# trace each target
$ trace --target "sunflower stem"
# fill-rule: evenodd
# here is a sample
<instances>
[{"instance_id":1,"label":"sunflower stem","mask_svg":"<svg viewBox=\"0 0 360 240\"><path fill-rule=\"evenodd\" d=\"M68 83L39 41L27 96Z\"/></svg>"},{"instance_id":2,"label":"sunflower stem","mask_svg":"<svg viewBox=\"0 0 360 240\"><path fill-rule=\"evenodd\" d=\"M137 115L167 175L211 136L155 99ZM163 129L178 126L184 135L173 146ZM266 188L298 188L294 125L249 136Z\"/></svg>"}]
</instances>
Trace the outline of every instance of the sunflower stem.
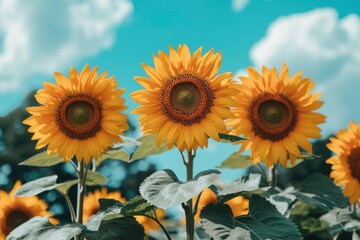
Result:
<instances>
[{"instance_id":1,"label":"sunflower stem","mask_svg":"<svg viewBox=\"0 0 360 240\"><path fill-rule=\"evenodd\" d=\"M83 206L85 194L86 186L86 180L87 174L90 164L87 164L83 161L82 160L79 164L78 173L78 179L79 179L77 195L77 216L76 223L78 223L82 224L83 222ZM82 240L82 237L78 236L74 239L77 240Z\"/></svg>"},{"instance_id":2,"label":"sunflower stem","mask_svg":"<svg viewBox=\"0 0 360 240\"><path fill-rule=\"evenodd\" d=\"M187 240L193 240L194 238L194 223L193 208L192 199L189 199L183 206L185 213L186 220L186 224ZM186 167L187 177L187 181L189 181L193 179L193 163L195 156L196 155L194 150L190 150L189 152L188 150L188 157L187 161L183 161ZM183 160L185 159L184 157Z\"/></svg>"},{"instance_id":3,"label":"sunflower stem","mask_svg":"<svg viewBox=\"0 0 360 240\"><path fill-rule=\"evenodd\" d=\"M265 179L268 179L268 176L265 170L262 166L260 162L259 164L256 165L259 167L259 168L262 174Z\"/></svg>"},{"instance_id":4,"label":"sunflower stem","mask_svg":"<svg viewBox=\"0 0 360 240\"><path fill-rule=\"evenodd\" d=\"M157 222L157 223L162 229L166 236L168 240L172 240L169 234L164 226L157 218L150 217L148 216L144 215L142 216L148 217L152 219Z\"/></svg>"},{"instance_id":5,"label":"sunflower stem","mask_svg":"<svg viewBox=\"0 0 360 240\"><path fill-rule=\"evenodd\" d=\"M61 193L65 199L69 209L71 217L71 222L74 223L76 222L76 216L73 205L71 202L71 201L68 195L67 194L63 194Z\"/></svg>"},{"instance_id":6,"label":"sunflower stem","mask_svg":"<svg viewBox=\"0 0 360 240\"><path fill-rule=\"evenodd\" d=\"M277 182L276 175L276 165L273 165L269 170L269 183L271 187L271 188L275 188L276 186L276 180Z\"/></svg>"},{"instance_id":7,"label":"sunflower stem","mask_svg":"<svg viewBox=\"0 0 360 240\"><path fill-rule=\"evenodd\" d=\"M195 204L193 212L193 217L196 217L194 216L198 213L197 212L199 201L203 192L201 192L198 196L196 201Z\"/></svg>"}]
</instances>

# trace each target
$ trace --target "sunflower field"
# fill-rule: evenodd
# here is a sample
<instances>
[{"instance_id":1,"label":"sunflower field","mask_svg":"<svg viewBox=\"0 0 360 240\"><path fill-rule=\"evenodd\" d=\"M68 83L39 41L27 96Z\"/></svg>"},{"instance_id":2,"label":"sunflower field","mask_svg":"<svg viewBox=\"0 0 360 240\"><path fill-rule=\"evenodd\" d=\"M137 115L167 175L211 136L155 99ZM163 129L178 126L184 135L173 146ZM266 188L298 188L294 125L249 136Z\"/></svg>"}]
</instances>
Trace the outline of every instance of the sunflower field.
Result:
<instances>
[{"instance_id":1,"label":"sunflower field","mask_svg":"<svg viewBox=\"0 0 360 240\"><path fill-rule=\"evenodd\" d=\"M159 239L172 240L226 240L243 240L360 239L360 125L353 121L349 122L347 129L341 129L329 139L321 139L320 127L326 120L326 116L318 112L323 105L322 94L313 92L315 84L311 78L304 78L301 71L290 76L287 64L278 69L266 65L259 71L251 67L236 80L232 72L219 73L223 55L213 49L204 52L201 46L192 52L185 43L175 48L170 46L168 51L159 51L152 56L153 63L142 65L146 76L135 76L134 80L141 85L141 89L128 93L138 106L130 111L139 119L141 136L134 138L127 135L136 129L124 112L127 107L123 96L125 91L115 77L87 64L81 69L70 68L68 75L54 72L55 83L43 82L43 88L29 95L25 111L12 112L21 116L22 141L13 146L13 154L18 157L18 169L10 176L13 181L11 188L0 190L0 239L15 240L121 240ZM149 164L139 169L149 156L173 151L174 160L183 163L187 178L180 180L173 169L157 169ZM231 156L224 156L220 167L211 163L212 153L208 151L208 159L201 159L196 155L200 148L207 152L209 141L232 145L236 150ZM221 171L226 168L242 169L243 174L230 181L221 181ZM198 161L207 161L208 168L196 173L193 165ZM120 162L122 167L107 177L101 170L115 168L114 162ZM12 122L9 116L0 120L1 127L10 133L12 124L5 126L4 122ZM115 181L120 174L122 181L113 187L104 186L107 181Z\"/></svg>"}]
</instances>

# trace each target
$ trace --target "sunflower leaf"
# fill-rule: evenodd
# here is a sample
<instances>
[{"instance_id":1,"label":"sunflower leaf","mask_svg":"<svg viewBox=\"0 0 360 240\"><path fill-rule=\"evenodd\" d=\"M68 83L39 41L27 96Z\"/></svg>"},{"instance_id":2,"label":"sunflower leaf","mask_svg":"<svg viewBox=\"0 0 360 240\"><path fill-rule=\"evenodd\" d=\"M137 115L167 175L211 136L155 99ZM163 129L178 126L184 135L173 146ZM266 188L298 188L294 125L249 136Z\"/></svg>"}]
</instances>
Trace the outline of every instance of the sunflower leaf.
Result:
<instances>
[{"instance_id":1,"label":"sunflower leaf","mask_svg":"<svg viewBox=\"0 0 360 240\"><path fill-rule=\"evenodd\" d=\"M231 135L222 133L219 133L219 137L222 143L223 142L235 142L243 140L248 140L248 138L243 138L239 136L235 135Z\"/></svg>"},{"instance_id":2,"label":"sunflower leaf","mask_svg":"<svg viewBox=\"0 0 360 240\"><path fill-rule=\"evenodd\" d=\"M154 218L156 218L156 207L148 203L145 199L140 196L137 196L125 203L124 207L122 209L121 213L124 215L128 216L143 215L148 216Z\"/></svg>"},{"instance_id":3,"label":"sunflower leaf","mask_svg":"<svg viewBox=\"0 0 360 240\"><path fill-rule=\"evenodd\" d=\"M105 221L101 222L99 229L95 231L84 230L81 235L89 240L106 240L110 239L115 240L143 240L145 235L143 226L138 223L133 217L122 217L124 218L119 218Z\"/></svg>"},{"instance_id":4,"label":"sunflower leaf","mask_svg":"<svg viewBox=\"0 0 360 240\"><path fill-rule=\"evenodd\" d=\"M57 191L64 195L67 195L68 194L68 190L74 185L80 182L78 181L80 180L69 180L71 181L67 181L59 184L58 185L56 188Z\"/></svg>"},{"instance_id":5,"label":"sunflower leaf","mask_svg":"<svg viewBox=\"0 0 360 240\"><path fill-rule=\"evenodd\" d=\"M59 227L53 225L49 222L48 217L33 217L28 221L19 226L15 229L7 236L7 240L35 240L33 239L42 240L47 240L51 239L62 240L69 240L80 234L85 228L82 224L75 224L67 225Z\"/></svg>"},{"instance_id":6,"label":"sunflower leaf","mask_svg":"<svg viewBox=\"0 0 360 240\"><path fill-rule=\"evenodd\" d=\"M205 232L215 239L241 239L262 240L266 239L281 240L286 239L299 240L303 239L296 226L288 219L280 214L271 203L270 203L264 198L257 195L250 196L249 214L234 217L229 206L221 203L208 205L201 211L200 216L202 220L202 227L207 231Z\"/></svg>"},{"instance_id":7,"label":"sunflower leaf","mask_svg":"<svg viewBox=\"0 0 360 240\"><path fill-rule=\"evenodd\" d=\"M15 194L15 196L34 196L45 191L53 190L54 189L60 186L62 184L57 184L56 181L58 177L57 175L54 175L50 176L37 179L33 181L28 182L21 186Z\"/></svg>"},{"instance_id":8,"label":"sunflower leaf","mask_svg":"<svg viewBox=\"0 0 360 240\"><path fill-rule=\"evenodd\" d=\"M94 172L90 171L87 174L86 181L86 185L89 186L94 186L98 185L102 186L106 183L108 179L105 176L98 172Z\"/></svg>"},{"instance_id":9,"label":"sunflower leaf","mask_svg":"<svg viewBox=\"0 0 360 240\"><path fill-rule=\"evenodd\" d=\"M246 192L252 192L259 189L259 187L261 179L261 174L256 174L252 173L248 176L243 176L233 181L221 183L215 183L211 188L218 196L222 196L235 193Z\"/></svg>"},{"instance_id":10,"label":"sunflower leaf","mask_svg":"<svg viewBox=\"0 0 360 240\"><path fill-rule=\"evenodd\" d=\"M220 172L217 170L208 170L198 174L194 179L186 182L182 182L176 177L175 173L171 170L168 169L155 172L144 180L139 189L142 197L146 200L151 204L159 208L163 208L164 209L172 207L185 202L191 199L199 194L205 189L219 180L220 176Z\"/></svg>"},{"instance_id":11,"label":"sunflower leaf","mask_svg":"<svg viewBox=\"0 0 360 240\"><path fill-rule=\"evenodd\" d=\"M155 155L171 150L167 147L165 142L163 143L159 146L158 147L156 143L156 139L155 135L146 135L141 137L137 140L141 143L138 147L133 154L130 161L132 161L144 158L150 155Z\"/></svg>"},{"instance_id":12,"label":"sunflower leaf","mask_svg":"<svg viewBox=\"0 0 360 240\"><path fill-rule=\"evenodd\" d=\"M318 206L327 211L329 211L335 207L342 208L346 206L348 202L341 191L339 187L335 185L331 179L319 173L315 173L305 179L306 180L296 187L296 191L293 194L299 199L305 202L317 205Z\"/></svg>"},{"instance_id":13,"label":"sunflower leaf","mask_svg":"<svg viewBox=\"0 0 360 240\"><path fill-rule=\"evenodd\" d=\"M105 160L109 159L120 160L126 162L130 162L130 157L129 153L122 149L118 149L114 150L110 150L102 154L102 156L95 162L96 166L97 167L101 165Z\"/></svg>"},{"instance_id":14,"label":"sunflower leaf","mask_svg":"<svg viewBox=\"0 0 360 240\"><path fill-rule=\"evenodd\" d=\"M236 152L235 152L232 154L226 159L222 162L220 166L216 167L219 168L225 168L238 169L238 168L242 169L247 168L253 165L253 162L250 156L242 155Z\"/></svg>"},{"instance_id":15,"label":"sunflower leaf","mask_svg":"<svg viewBox=\"0 0 360 240\"><path fill-rule=\"evenodd\" d=\"M46 151L37 154L20 163L19 165L31 166L42 167L47 167L56 165L64 162L64 159L58 156L58 154L52 154L48 155Z\"/></svg>"}]
</instances>

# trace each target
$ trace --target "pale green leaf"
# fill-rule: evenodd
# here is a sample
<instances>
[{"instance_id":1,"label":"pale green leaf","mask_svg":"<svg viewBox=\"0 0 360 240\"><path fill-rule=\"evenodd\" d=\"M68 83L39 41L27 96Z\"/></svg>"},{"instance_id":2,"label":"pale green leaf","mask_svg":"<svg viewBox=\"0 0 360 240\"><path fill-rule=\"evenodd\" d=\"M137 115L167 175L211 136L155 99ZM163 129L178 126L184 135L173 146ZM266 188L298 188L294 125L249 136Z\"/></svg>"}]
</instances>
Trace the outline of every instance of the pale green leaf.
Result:
<instances>
[{"instance_id":1,"label":"pale green leaf","mask_svg":"<svg viewBox=\"0 0 360 240\"><path fill-rule=\"evenodd\" d=\"M96 166L97 167L101 165L105 160L109 159L120 160L126 162L130 162L130 157L129 153L122 149L119 149L115 150L110 150L102 154L102 156L95 162Z\"/></svg>"},{"instance_id":2,"label":"pale green leaf","mask_svg":"<svg viewBox=\"0 0 360 240\"><path fill-rule=\"evenodd\" d=\"M154 206L165 209L172 207L185 202L200 194L202 191L219 180L220 176L220 172L216 170L208 170L198 174L193 180L189 181L183 183L178 179L173 171L168 169L166 170L157 171L144 180L139 189L141 196Z\"/></svg>"},{"instance_id":3,"label":"pale green leaf","mask_svg":"<svg viewBox=\"0 0 360 240\"><path fill-rule=\"evenodd\" d=\"M58 187L57 185L56 190L64 195L67 195L68 194L68 190L74 185L80 182L78 181L80 180L72 180L62 183L58 184Z\"/></svg>"},{"instance_id":4,"label":"pale green leaf","mask_svg":"<svg viewBox=\"0 0 360 240\"><path fill-rule=\"evenodd\" d=\"M108 179L103 175L101 173L97 172L88 171L86 179L86 185L89 186L94 186L98 185L102 186L106 183Z\"/></svg>"},{"instance_id":5,"label":"pale green leaf","mask_svg":"<svg viewBox=\"0 0 360 240\"><path fill-rule=\"evenodd\" d=\"M49 222L47 217L33 217L28 221L19 226L15 229L7 236L7 240L67 240L72 240L75 236L80 234L83 230L85 226L78 224L74 224L62 226L58 227L53 225Z\"/></svg>"},{"instance_id":6,"label":"pale green leaf","mask_svg":"<svg viewBox=\"0 0 360 240\"><path fill-rule=\"evenodd\" d=\"M154 135L146 135L141 137L137 140L142 143L137 148L132 156L130 161L132 161L144 158L151 155L155 155L171 150L167 147L165 142L163 143L159 146L157 146L156 141L156 136Z\"/></svg>"},{"instance_id":7,"label":"pale green leaf","mask_svg":"<svg viewBox=\"0 0 360 240\"><path fill-rule=\"evenodd\" d=\"M45 191L53 190L54 189L61 185L62 184L57 184L56 181L58 177L57 175L53 175L51 176L45 177L34 180L35 181L28 182L21 186L15 194L15 196L34 196Z\"/></svg>"},{"instance_id":8,"label":"pale green leaf","mask_svg":"<svg viewBox=\"0 0 360 240\"><path fill-rule=\"evenodd\" d=\"M243 169L249 167L253 165L253 162L250 157L251 156L241 155L235 151L234 153L230 155L227 159L224 160L218 168L227 168L236 169L240 168Z\"/></svg>"},{"instance_id":9,"label":"pale green leaf","mask_svg":"<svg viewBox=\"0 0 360 240\"><path fill-rule=\"evenodd\" d=\"M58 156L58 154L52 154L48 155L46 152L46 151L35 155L20 163L20 165L32 166L41 167L47 167L56 165L64 162L64 159Z\"/></svg>"},{"instance_id":10,"label":"pale green leaf","mask_svg":"<svg viewBox=\"0 0 360 240\"><path fill-rule=\"evenodd\" d=\"M244 138L236 135L232 135L221 133L219 133L219 137L222 143L223 142L237 142L243 140L248 140L248 138Z\"/></svg>"}]
</instances>

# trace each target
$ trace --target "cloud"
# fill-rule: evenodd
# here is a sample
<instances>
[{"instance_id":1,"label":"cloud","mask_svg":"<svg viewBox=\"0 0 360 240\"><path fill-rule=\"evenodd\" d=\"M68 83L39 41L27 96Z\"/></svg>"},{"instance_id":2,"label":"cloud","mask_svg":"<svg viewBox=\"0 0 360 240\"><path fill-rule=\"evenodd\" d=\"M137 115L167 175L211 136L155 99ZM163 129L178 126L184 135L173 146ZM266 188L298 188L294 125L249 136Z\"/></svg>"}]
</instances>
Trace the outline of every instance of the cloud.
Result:
<instances>
[{"instance_id":1,"label":"cloud","mask_svg":"<svg viewBox=\"0 0 360 240\"><path fill-rule=\"evenodd\" d=\"M48 74L55 71L60 71L64 68L75 64L82 59L96 54L104 49L110 48L114 42L116 28L132 13L133 5L129 0L91 0L87 1L73 0L56 1L40 0L29 1L13 0L0 0L0 92L6 92L14 90L27 81L29 77L35 74Z\"/></svg>"},{"instance_id":2,"label":"cloud","mask_svg":"<svg viewBox=\"0 0 360 240\"><path fill-rule=\"evenodd\" d=\"M336 131L340 128L344 128L350 120L354 120L360 123L360 112L356 103L360 104L360 96L357 92L360 88L360 16L352 14L340 19L336 10L329 8L322 8L303 13L280 17L270 24L265 37L256 43L252 48L250 52L250 58L256 68L260 69L262 65L280 68L283 63L287 63L292 74L300 71L304 71L304 76L312 78L316 83L316 92L323 92L325 104L321 111L328 116L327 122L323 127L326 134Z\"/></svg>"},{"instance_id":3,"label":"cloud","mask_svg":"<svg viewBox=\"0 0 360 240\"><path fill-rule=\"evenodd\" d=\"M241 11L246 7L249 2L249 0L232 0L232 10L236 12L240 12Z\"/></svg>"}]
</instances>

